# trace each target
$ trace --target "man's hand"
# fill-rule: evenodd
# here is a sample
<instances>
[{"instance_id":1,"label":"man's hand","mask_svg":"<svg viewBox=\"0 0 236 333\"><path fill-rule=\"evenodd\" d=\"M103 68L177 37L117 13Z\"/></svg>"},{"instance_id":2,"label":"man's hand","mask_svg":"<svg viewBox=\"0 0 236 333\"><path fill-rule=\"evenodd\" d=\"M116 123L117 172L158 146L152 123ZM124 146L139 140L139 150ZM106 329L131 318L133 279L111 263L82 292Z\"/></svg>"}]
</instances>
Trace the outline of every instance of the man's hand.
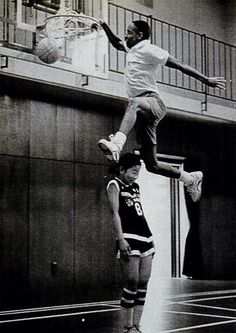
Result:
<instances>
[{"instance_id":1,"label":"man's hand","mask_svg":"<svg viewBox=\"0 0 236 333\"><path fill-rule=\"evenodd\" d=\"M129 256L131 253L131 249L128 242L124 239L120 239L119 242L119 247L121 259L122 259L127 262L129 261Z\"/></svg>"},{"instance_id":2,"label":"man's hand","mask_svg":"<svg viewBox=\"0 0 236 333\"><path fill-rule=\"evenodd\" d=\"M103 23L105 23L105 21L101 19L100 19L96 22L92 23L91 28L91 30L96 30L97 31L101 28Z\"/></svg>"},{"instance_id":3,"label":"man's hand","mask_svg":"<svg viewBox=\"0 0 236 333\"><path fill-rule=\"evenodd\" d=\"M208 86L216 88L219 88L225 90L226 88L226 80L222 77L209 77L206 82Z\"/></svg>"},{"instance_id":4,"label":"man's hand","mask_svg":"<svg viewBox=\"0 0 236 333\"><path fill-rule=\"evenodd\" d=\"M102 26L103 23L105 23L105 21L101 19L99 19L99 24Z\"/></svg>"},{"instance_id":5,"label":"man's hand","mask_svg":"<svg viewBox=\"0 0 236 333\"><path fill-rule=\"evenodd\" d=\"M92 31L95 30L97 31L100 30L102 22L101 24L101 20L97 21L99 22L95 22L91 24L91 29Z\"/></svg>"}]
</instances>

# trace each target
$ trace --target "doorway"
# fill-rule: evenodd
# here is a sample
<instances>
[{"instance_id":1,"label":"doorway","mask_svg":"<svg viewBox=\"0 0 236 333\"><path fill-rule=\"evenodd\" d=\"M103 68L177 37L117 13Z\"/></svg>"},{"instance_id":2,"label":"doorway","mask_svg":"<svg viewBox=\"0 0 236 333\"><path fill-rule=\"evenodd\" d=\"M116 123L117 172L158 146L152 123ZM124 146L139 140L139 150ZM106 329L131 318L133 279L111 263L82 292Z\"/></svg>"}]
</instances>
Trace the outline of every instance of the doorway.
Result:
<instances>
[{"instance_id":1,"label":"doorway","mask_svg":"<svg viewBox=\"0 0 236 333\"><path fill-rule=\"evenodd\" d=\"M182 277L185 243L186 238L189 228L189 223L185 201L183 183L176 180L154 174L147 172L144 165L142 164L138 182L140 186L141 200L146 218L154 237L156 249L156 253L153 262L152 275L157 276L160 278L178 278ZM158 159L162 161L168 162L179 169L183 169L184 158L174 156L158 155Z\"/></svg>"}]
</instances>

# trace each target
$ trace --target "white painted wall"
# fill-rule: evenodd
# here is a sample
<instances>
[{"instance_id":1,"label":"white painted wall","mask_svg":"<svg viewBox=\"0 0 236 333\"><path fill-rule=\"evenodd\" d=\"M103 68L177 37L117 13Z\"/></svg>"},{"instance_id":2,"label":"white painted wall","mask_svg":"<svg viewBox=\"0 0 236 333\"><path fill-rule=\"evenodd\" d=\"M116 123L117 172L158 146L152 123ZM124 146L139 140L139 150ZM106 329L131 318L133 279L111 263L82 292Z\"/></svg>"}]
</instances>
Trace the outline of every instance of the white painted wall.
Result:
<instances>
[{"instance_id":1,"label":"white painted wall","mask_svg":"<svg viewBox=\"0 0 236 333\"><path fill-rule=\"evenodd\" d=\"M208 36L230 44L236 45L236 0L153 0L153 8L148 7L140 4L140 2L136 0L111 0L108 2L143 13L145 15L152 15L153 17L181 27L187 29L194 31L201 34L205 34Z\"/></svg>"}]
</instances>

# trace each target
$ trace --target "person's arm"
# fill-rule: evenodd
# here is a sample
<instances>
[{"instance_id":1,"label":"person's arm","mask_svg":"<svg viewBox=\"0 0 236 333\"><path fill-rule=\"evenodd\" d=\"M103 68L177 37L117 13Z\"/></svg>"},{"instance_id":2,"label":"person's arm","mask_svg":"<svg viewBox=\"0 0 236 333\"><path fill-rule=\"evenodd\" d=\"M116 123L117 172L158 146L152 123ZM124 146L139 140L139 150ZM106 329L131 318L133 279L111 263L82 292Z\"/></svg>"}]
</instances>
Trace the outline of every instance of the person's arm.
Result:
<instances>
[{"instance_id":1,"label":"person's arm","mask_svg":"<svg viewBox=\"0 0 236 333\"><path fill-rule=\"evenodd\" d=\"M127 241L125 239L123 233L120 216L119 213L119 193L117 188L114 184L110 184L110 185L107 190L107 193L111 209L112 214L112 218L116 233L119 242L119 246L121 257L125 260L129 260L129 255L131 250L129 245Z\"/></svg>"},{"instance_id":2,"label":"person's arm","mask_svg":"<svg viewBox=\"0 0 236 333\"><path fill-rule=\"evenodd\" d=\"M198 80L211 87L216 87L221 89L225 89L226 87L226 80L222 77L208 77L203 74L192 67L188 65L182 63L175 58L169 55L168 59L165 65L168 67L173 68L179 70L185 74L186 74Z\"/></svg>"},{"instance_id":3,"label":"person's arm","mask_svg":"<svg viewBox=\"0 0 236 333\"><path fill-rule=\"evenodd\" d=\"M100 20L100 23L107 36L109 41L113 46L115 48L118 50L126 52L126 50L124 46L123 41L111 31L110 27L103 21Z\"/></svg>"}]
</instances>

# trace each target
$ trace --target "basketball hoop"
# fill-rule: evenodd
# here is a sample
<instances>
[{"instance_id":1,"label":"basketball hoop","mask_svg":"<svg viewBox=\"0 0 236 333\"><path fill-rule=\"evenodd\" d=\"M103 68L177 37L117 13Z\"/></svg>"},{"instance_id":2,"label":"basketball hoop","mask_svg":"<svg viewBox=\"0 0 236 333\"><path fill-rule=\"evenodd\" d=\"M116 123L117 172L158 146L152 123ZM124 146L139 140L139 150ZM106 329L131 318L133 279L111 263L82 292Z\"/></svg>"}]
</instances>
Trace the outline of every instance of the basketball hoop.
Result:
<instances>
[{"instance_id":1,"label":"basketball hoop","mask_svg":"<svg viewBox=\"0 0 236 333\"><path fill-rule=\"evenodd\" d=\"M92 33L95 29L92 24L96 24L96 30L100 30L100 26L97 19L93 17L85 15L81 13L77 13L77 12L67 7L68 8L63 8L59 9L57 13L45 19L45 29L44 31L47 36L53 38L72 39L77 37L86 35Z\"/></svg>"},{"instance_id":2,"label":"basketball hoop","mask_svg":"<svg viewBox=\"0 0 236 333\"><path fill-rule=\"evenodd\" d=\"M108 70L107 53L107 39L105 33L101 28L98 19L78 12L68 7L63 6L56 12L58 13L49 16L44 20L44 24L40 26L40 30L38 36L39 42L37 47L36 45L36 54L40 59L40 60L53 65L52 59L55 60L56 66L60 68L68 69L87 76L88 75L105 78L107 77ZM44 48L41 50L40 45ZM51 49L47 49L49 45Z\"/></svg>"}]
</instances>

